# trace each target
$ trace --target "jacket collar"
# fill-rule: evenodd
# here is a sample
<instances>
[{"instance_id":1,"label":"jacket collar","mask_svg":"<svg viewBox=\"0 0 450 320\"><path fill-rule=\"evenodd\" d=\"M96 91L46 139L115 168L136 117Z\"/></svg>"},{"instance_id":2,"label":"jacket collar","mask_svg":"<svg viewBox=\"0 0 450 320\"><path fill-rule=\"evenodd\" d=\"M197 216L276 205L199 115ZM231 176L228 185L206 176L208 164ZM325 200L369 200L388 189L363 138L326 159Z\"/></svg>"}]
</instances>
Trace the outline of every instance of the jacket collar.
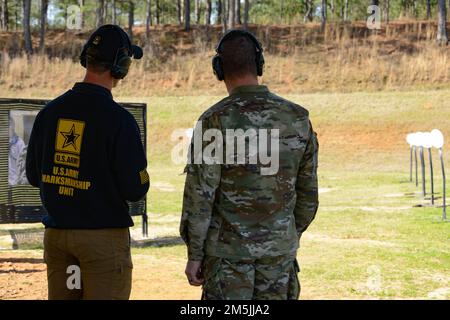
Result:
<instances>
[{"instance_id":1,"label":"jacket collar","mask_svg":"<svg viewBox=\"0 0 450 320\"><path fill-rule=\"evenodd\" d=\"M72 90L80 93L92 95L102 95L107 97L111 99L113 99L113 97L111 91L104 87L94 84L83 82L79 82L74 85L74 86Z\"/></svg>"},{"instance_id":2,"label":"jacket collar","mask_svg":"<svg viewBox=\"0 0 450 320\"><path fill-rule=\"evenodd\" d=\"M243 86L237 87L233 89L230 95L240 94L253 93L268 93L270 92L267 86L261 85L246 85L248 86Z\"/></svg>"}]
</instances>

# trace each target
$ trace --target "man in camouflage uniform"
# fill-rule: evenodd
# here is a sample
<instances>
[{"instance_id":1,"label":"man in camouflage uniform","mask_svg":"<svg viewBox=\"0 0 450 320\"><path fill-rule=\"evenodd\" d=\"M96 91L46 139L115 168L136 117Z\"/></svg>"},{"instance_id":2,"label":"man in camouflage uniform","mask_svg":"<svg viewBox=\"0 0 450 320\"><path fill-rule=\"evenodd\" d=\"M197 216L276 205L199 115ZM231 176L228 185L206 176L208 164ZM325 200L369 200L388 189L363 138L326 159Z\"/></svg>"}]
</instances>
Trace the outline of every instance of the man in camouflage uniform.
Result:
<instances>
[{"instance_id":1,"label":"man in camouflage uniform","mask_svg":"<svg viewBox=\"0 0 450 320\"><path fill-rule=\"evenodd\" d=\"M206 111L201 117L194 134L203 134L210 129L216 129L225 136L229 129L255 130L268 129L272 133L279 130L278 146L272 147L272 155L278 151L279 165L277 172L268 175L263 173L267 166L260 162L251 165L248 161L251 157L250 148L245 149L245 164L204 161L200 163L194 160L198 155L195 151L195 136L191 145L191 160L186 169L187 174L180 231L188 249L188 260L186 274L191 285L196 286L203 285L203 300L285 300L298 299L300 291L298 276L299 268L296 259L300 237L314 219L318 208L318 183L317 179L318 145L317 138L312 128L307 110L270 92L267 87L258 85L258 75L262 75L264 62L261 45L250 33L234 29L225 35L217 49L217 55L213 61L213 67L218 80L224 80L230 95ZM203 152L206 145L204 138L201 142ZM236 160L240 155L236 152L232 156ZM217 144L226 141L218 139Z\"/></svg>"}]
</instances>

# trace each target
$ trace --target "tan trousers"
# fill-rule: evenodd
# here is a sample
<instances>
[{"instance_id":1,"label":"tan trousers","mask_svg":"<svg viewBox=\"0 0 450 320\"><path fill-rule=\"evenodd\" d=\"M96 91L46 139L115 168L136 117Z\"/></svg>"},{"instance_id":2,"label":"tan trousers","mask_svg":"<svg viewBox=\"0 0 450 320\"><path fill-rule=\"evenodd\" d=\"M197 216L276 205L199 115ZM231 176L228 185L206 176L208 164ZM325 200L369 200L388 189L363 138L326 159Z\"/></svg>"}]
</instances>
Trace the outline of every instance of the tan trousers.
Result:
<instances>
[{"instance_id":1,"label":"tan trousers","mask_svg":"<svg viewBox=\"0 0 450 320\"><path fill-rule=\"evenodd\" d=\"M46 229L44 237L44 260L47 265L48 291L48 300L128 300L131 292L132 276L132 263L130 247L130 236L128 227L123 229L83 230L72 230Z\"/></svg>"}]
</instances>

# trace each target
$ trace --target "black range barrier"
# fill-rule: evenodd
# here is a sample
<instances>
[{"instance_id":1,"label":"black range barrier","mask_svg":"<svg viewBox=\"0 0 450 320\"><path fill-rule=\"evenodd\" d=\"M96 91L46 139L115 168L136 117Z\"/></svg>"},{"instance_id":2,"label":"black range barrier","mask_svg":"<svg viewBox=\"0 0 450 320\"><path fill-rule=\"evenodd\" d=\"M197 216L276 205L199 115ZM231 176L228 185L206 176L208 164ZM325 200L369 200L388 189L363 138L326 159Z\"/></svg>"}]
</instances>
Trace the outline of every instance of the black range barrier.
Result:
<instances>
[{"instance_id":1,"label":"black range barrier","mask_svg":"<svg viewBox=\"0 0 450 320\"><path fill-rule=\"evenodd\" d=\"M33 223L41 222L46 213L41 203L38 189L29 185L26 179L25 168L26 151L34 120L37 114L46 104L48 100L6 99L0 99L0 224ZM147 145L147 138L146 117L147 105L142 103L119 103L133 115L139 125L142 142L146 151ZM129 203L130 215L142 217L142 231L144 237L148 236L148 223L146 207L146 198L138 202Z\"/></svg>"}]
</instances>

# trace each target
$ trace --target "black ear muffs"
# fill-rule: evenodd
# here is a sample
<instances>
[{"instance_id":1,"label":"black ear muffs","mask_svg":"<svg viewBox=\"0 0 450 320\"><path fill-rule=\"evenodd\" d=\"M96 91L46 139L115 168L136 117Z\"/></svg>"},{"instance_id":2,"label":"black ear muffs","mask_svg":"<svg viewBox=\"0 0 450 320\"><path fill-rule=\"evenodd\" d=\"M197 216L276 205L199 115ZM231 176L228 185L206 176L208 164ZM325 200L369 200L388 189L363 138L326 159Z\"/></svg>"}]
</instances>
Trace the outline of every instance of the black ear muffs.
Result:
<instances>
[{"instance_id":1,"label":"black ear muffs","mask_svg":"<svg viewBox=\"0 0 450 320\"><path fill-rule=\"evenodd\" d=\"M124 79L127 75L129 71L130 66L132 62L131 55L132 55L131 50L131 43L129 38L121 29L116 26L112 26L119 34L122 39L122 43L126 46L121 48L117 51L115 59L113 64L111 68L111 73L112 77L119 80Z\"/></svg>"},{"instance_id":2,"label":"black ear muffs","mask_svg":"<svg viewBox=\"0 0 450 320\"><path fill-rule=\"evenodd\" d=\"M212 65L213 71L219 81L223 81L225 78L223 67L223 63L221 55L223 49L222 47L224 42L230 38L236 35L244 36L251 40L255 47L255 59L257 71L257 76L262 76L264 72L265 60L264 58L262 45L260 43L253 34L247 31L243 30L235 29L236 30L231 30L224 35L220 41L216 49L216 54L212 61Z\"/></svg>"},{"instance_id":3,"label":"black ear muffs","mask_svg":"<svg viewBox=\"0 0 450 320\"><path fill-rule=\"evenodd\" d=\"M87 56L86 54L88 46L89 45L85 44L79 58L81 66L82 65L85 69L87 66L87 62L86 60Z\"/></svg>"},{"instance_id":4,"label":"black ear muffs","mask_svg":"<svg viewBox=\"0 0 450 320\"><path fill-rule=\"evenodd\" d=\"M259 53L257 53L256 61L257 67L257 73L259 77L263 76L264 72L265 63L265 59L263 54L262 47L260 47L260 49Z\"/></svg>"},{"instance_id":5,"label":"black ear muffs","mask_svg":"<svg viewBox=\"0 0 450 320\"><path fill-rule=\"evenodd\" d=\"M113 78L118 79L124 79L127 75L132 61L130 56L128 54L128 50L125 48L120 48L117 53L115 60L111 68L111 74Z\"/></svg>"},{"instance_id":6,"label":"black ear muffs","mask_svg":"<svg viewBox=\"0 0 450 320\"><path fill-rule=\"evenodd\" d=\"M212 65L213 71L215 75L219 81L223 81L224 79L224 75L222 63L222 59L219 54L216 54L212 61Z\"/></svg>"}]
</instances>

